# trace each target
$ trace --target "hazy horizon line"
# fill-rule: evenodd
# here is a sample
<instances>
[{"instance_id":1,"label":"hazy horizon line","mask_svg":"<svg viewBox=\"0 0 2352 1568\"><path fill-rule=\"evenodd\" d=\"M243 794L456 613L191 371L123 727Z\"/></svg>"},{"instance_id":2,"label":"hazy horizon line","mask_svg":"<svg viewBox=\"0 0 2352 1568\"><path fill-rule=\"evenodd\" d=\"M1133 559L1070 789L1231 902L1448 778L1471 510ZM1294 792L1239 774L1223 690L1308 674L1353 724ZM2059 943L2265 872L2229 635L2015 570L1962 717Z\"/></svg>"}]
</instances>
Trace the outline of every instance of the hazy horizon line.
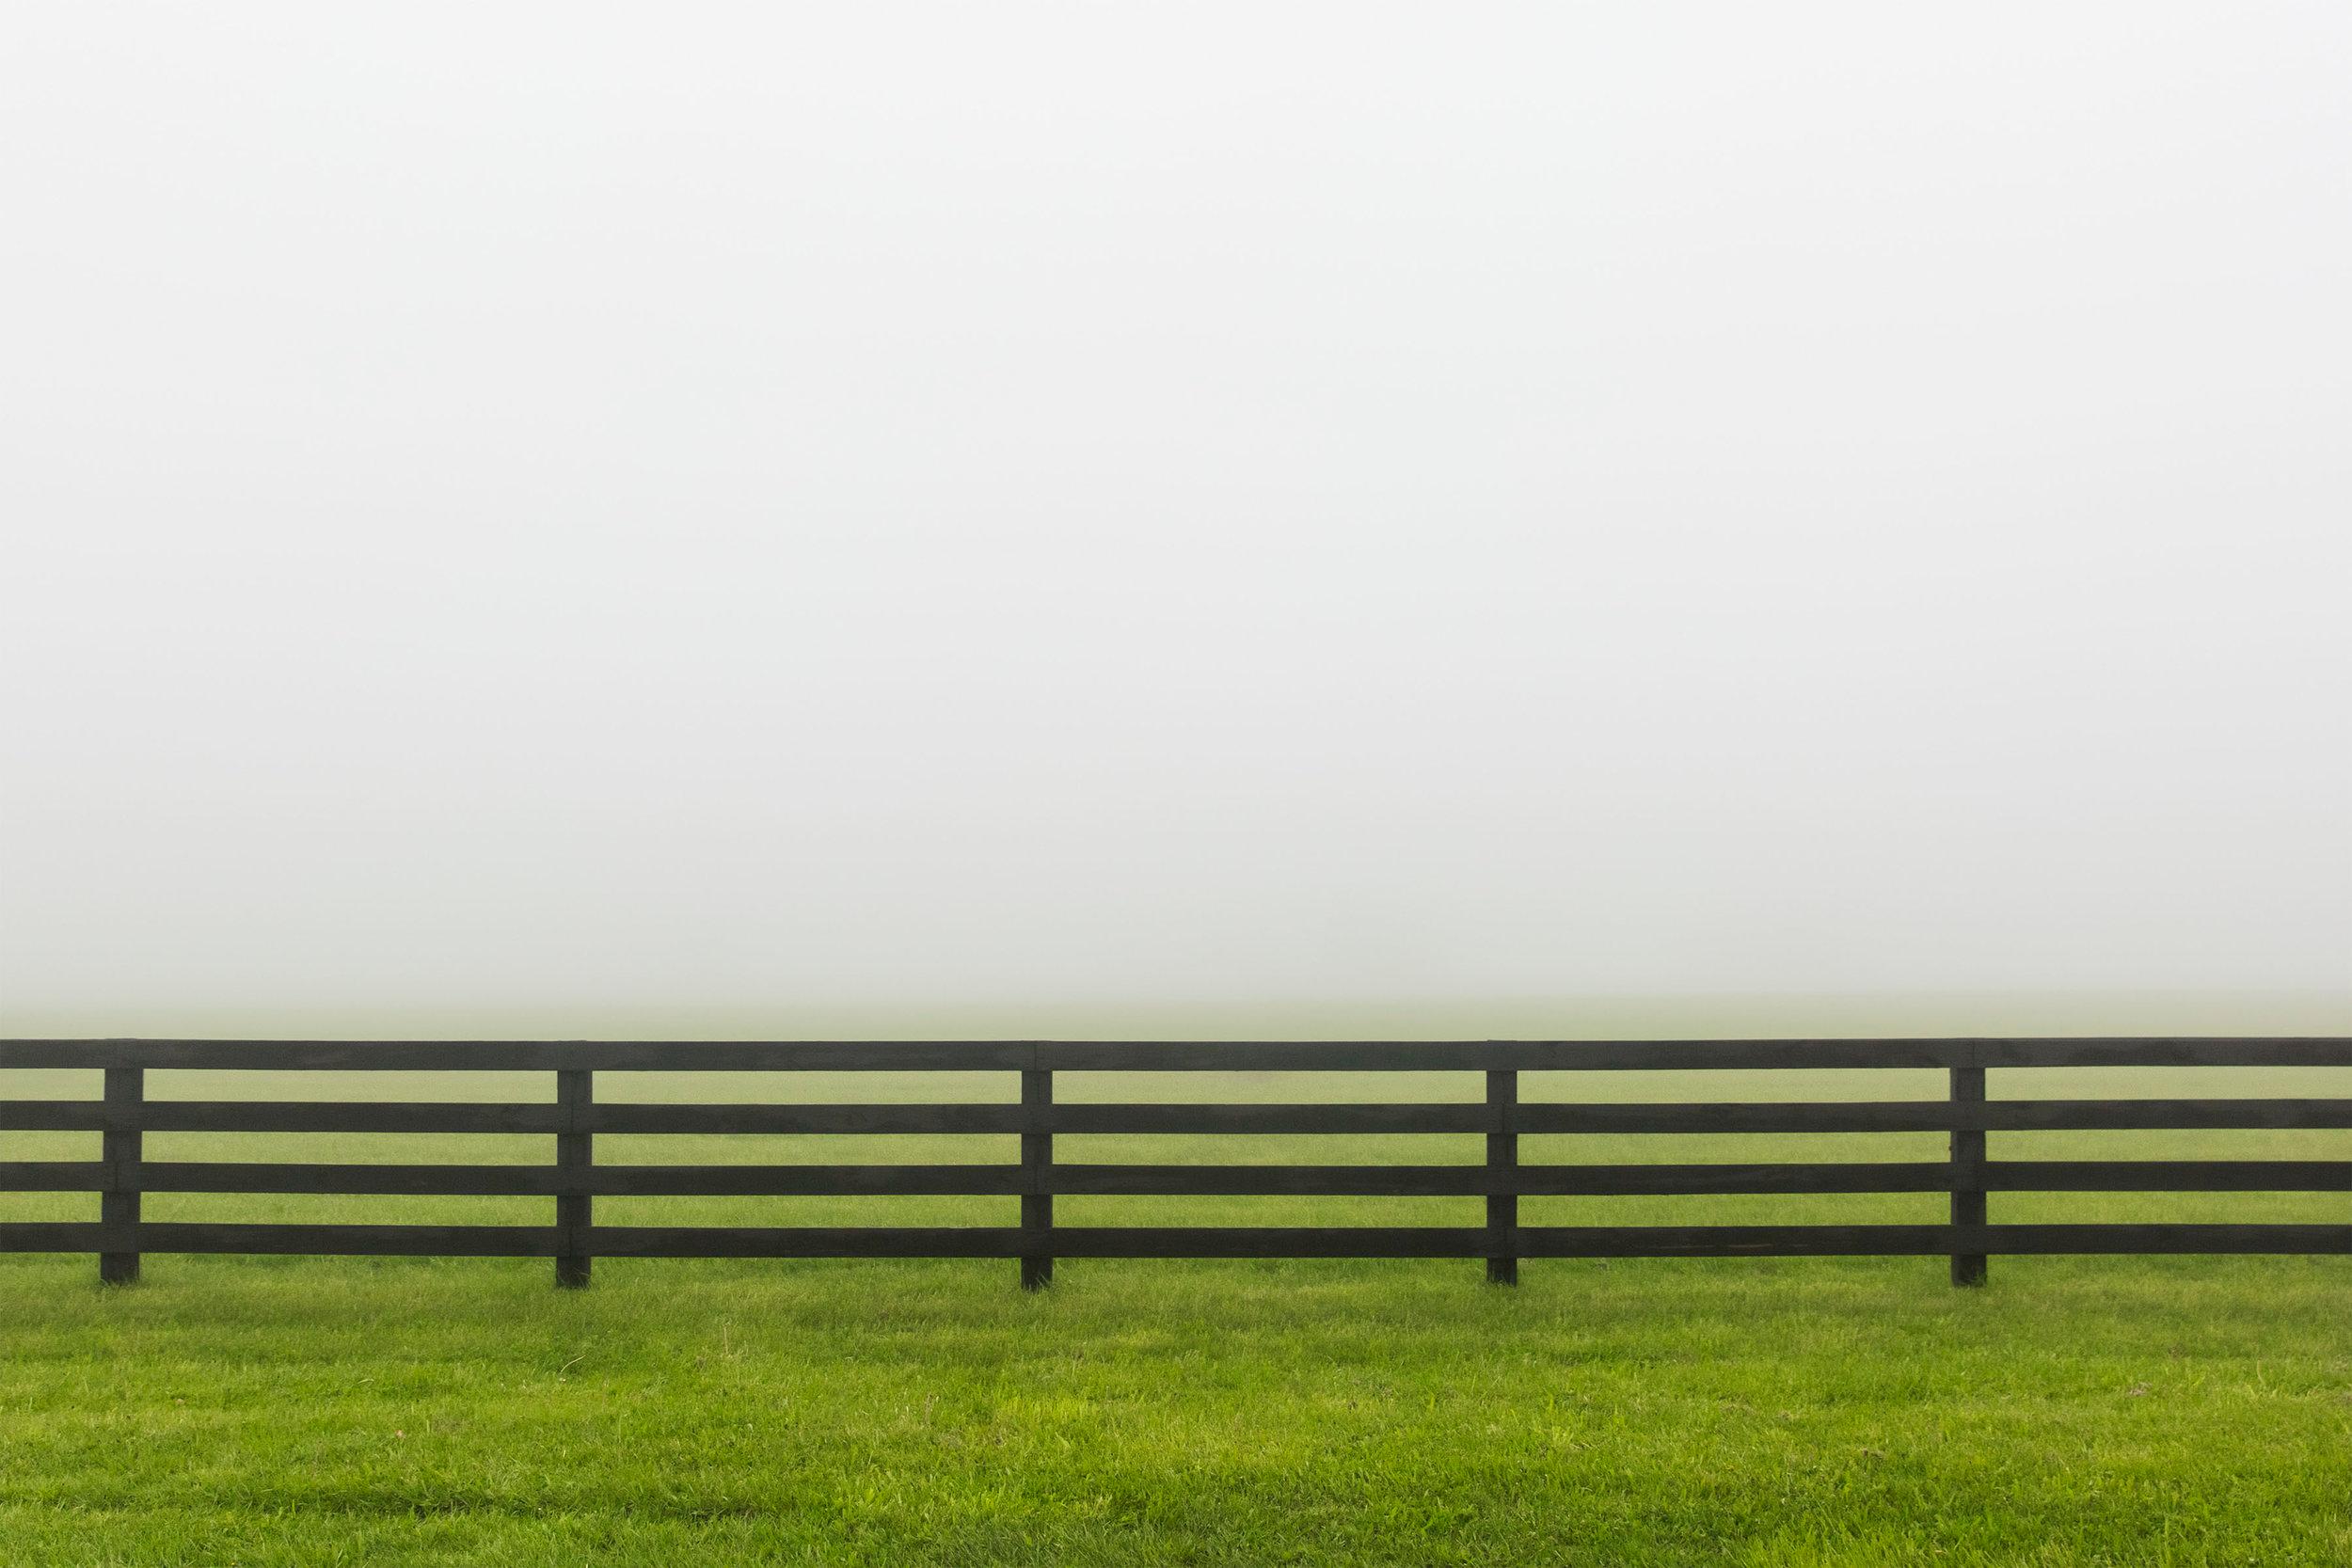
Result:
<instances>
[{"instance_id":1,"label":"hazy horizon line","mask_svg":"<svg viewBox=\"0 0 2352 1568\"><path fill-rule=\"evenodd\" d=\"M1439 1037L1913 1033L2352 1034L2352 990L2049 990L1728 991L1397 997L1275 996L1218 1000L1162 998L880 1002L868 999L720 1000L707 1003L525 1001L416 1004L208 1004L177 1007L0 1006L0 1037L1049 1037L1057 1035L1141 1038L1176 1032L1232 1036Z\"/></svg>"}]
</instances>

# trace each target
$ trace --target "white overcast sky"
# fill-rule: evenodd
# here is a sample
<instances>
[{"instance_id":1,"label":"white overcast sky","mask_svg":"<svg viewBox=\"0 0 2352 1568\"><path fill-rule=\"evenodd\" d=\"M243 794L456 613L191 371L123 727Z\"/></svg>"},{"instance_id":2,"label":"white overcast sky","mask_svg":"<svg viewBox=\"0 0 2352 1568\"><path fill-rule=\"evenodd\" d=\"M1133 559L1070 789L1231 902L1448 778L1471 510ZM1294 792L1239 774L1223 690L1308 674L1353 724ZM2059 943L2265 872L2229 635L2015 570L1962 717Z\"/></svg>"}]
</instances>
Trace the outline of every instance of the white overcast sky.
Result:
<instances>
[{"instance_id":1,"label":"white overcast sky","mask_svg":"<svg viewBox=\"0 0 2352 1568\"><path fill-rule=\"evenodd\" d=\"M2352 14L2344 5L1689 6L1685 5L27 6L0 56L0 1016L88 1025L234 1006L684 1006L2010 990L2344 990L2352 980Z\"/></svg>"}]
</instances>

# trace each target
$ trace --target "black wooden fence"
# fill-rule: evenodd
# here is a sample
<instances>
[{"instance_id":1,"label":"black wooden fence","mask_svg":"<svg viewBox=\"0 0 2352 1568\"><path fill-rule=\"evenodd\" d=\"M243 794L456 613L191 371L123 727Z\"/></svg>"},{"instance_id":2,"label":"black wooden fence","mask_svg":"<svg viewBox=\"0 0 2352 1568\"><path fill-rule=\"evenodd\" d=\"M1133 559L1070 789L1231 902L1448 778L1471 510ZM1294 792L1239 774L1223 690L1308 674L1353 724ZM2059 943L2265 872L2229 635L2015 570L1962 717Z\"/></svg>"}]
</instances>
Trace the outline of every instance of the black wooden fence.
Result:
<instances>
[{"instance_id":1,"label":"black wooden fence","mask_svg":"<svg viewBox=\"0 0 2352 1568\"><path fill-rule=\"evenodd\" d=\"M2041 1038L1396 1042L798 1042L0 1040L0 1069L103 1069L103 1100L0 1100L0 1130L99 1132L101 1160L0 1163L0 1192L98 1192L99 1221L0 1224L0 1252L96 1252L106 1281L135 1280L143 1252L552 1257L558 1284L585 1285L594 1257L946 1257L1018 1259L1025 1287L1049 1282L1056 1258L1478 1258L1494 1282L1512 1283L1523 1257L1914 1255L1948 1257L1954 1284L1982 1283L1988 1254L2352 1253L2352 1224L1988 1224L1987 1194L2016 1191L2352 1192L2352 1160L2033 1161L1988 1159L1986 1134L2021 1130L2352 1129L2352 1099L1987 1099L1986 1071L2069 1067L2352 1067L2352 1038ZM1483 1103L1056 1103L1056 1074L1132 1071L1476 1071L1486 1078ZM598 1195L1018 1195L1017 1227L602 1226L593 1220ZM1054 1223L1057 1195L1478 1196L1486 1204L1482 1227L1071 1227ZM599 1103L596 1073L816 1070L1017 1072L1019 1103ZM1521 1195L1948 1193L1949 1223L1548 1227L1518 1224ZM1943 1069L1949 1088L1942 1100L1654 1103L1522 1101L1521 1071ZM1057 1163L1055 1133L1476 1133L1486 1138L1484 1164L1181 1164ZM1021 1161L1007 1164L597 1164L596 1133L1018 1133ZM1519 1133L1812 1133L1947 1132L1946 1161L1666 1164L1521 1164ZM149 1100L147 1069L300 1070L551 1071L556 1098L543 1103ZM140 1218L144 1192L550 1196L553 1226L156 1223ZM552 1165L148 1161L145 1132L552 1133Z\"/></svg>"}]
</instances>

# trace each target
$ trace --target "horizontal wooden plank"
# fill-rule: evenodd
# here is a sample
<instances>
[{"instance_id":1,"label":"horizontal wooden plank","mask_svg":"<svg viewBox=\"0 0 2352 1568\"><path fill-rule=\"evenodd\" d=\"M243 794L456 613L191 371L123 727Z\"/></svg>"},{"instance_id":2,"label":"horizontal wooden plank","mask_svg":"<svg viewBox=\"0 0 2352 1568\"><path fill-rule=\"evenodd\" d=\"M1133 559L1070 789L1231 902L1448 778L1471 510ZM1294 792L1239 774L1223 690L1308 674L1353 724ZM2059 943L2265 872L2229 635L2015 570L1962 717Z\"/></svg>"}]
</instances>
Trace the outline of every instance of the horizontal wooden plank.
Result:
<instances>
[{"instance_id":1,"label":"horizontal wooden plank","mask_svg":"<svg viewBox=\"0 0 2352 1568\"><path fill-rule=\"evenodd\" d=\"M1050 1105L647 1105L602 1104L590 1108L586 1127L611 1132L836 1133L1001 1133L1032 1131L1074 1134L1477 1133L1502 1129L1530 1133L1938 1132L1955 1129L2015 1130L2352 1128L2352 1099L2123 1100L2008 1101L1956 1104L1947 1101L1676 1103L1521 1103L1502 1114L1481 1103L1068 1103Z\"/></svg>"},{"instance_id":2,"label":"horizontal wooden plank","mask_svg":"<svg viewBox=\"0 0 2352 1568\"><path fill-rule=\"evenodd\" d=\"M605 1258L1013 1258L1042 1249L1063 1257L1145 1258L1336 1258L1476 1257L1491 1244L1489 1231L1462 1227L1078 1227L1034 1233L1017 1227L590 1227L581 1244L587 1253ZM144 1252L331 1256L460 1256L549 1257L557 1248L552 1227L271 1225L149 1223L125 1239ZM97 1225L35 1224L0 1226L0 1251L97 1251L104 1229Z\"/></svg>"},{"instance_id":3,"label":"horizontal wooden plank","mask_svg":"<svg viewBox=\"0 0 2352 1568\"><path fill-rule=\"evenodd\" d=\"M2231 1192L2352 1192L2352 1161L2171 1161L2086 1162L1992 1161L1984 1165L1982 1186L1991 1191Z\"/></svg>"},{"instance_id":4,"label":"horizontal wooden plank","mask_svg":"<svg viewBox=\"0 0 2352 1568\"><path fill-rule=\"evenodd\" d=\"M1355 1165L1057 1164L1044 1172L1045 1190L1059 1196L1475 1196L1488 1192L1489 1170L1486 1165Z\"/></svg>"},{"instance_id":5,"label":"horizontal wooden plank","mask_svg":"<svg viewBox=\"0 0 2352 1568\"><path fill-rule=\"evenodd\" d=\"M1588 1071L1604 1070L1939 1068L1953 1065L1966 1042L1883 1039L1437 1041L1262 1041L1040 1042L1039 1065L1066 1071L1482 1071L1495 1069Z\"/></svg>"},{"instance_id":6,"label":"horizontal wooden plank","mask_svg":"<svg viewBox=\"0 0 2352 1568\"><path fill-rule=\"evenodd\" d=\"M92 1253L102 1249L102 1226L88 1222L0 1222L0 1254L25 1253Z\"/></svg>"},{"instance_id":7,"label":"horizontal wooden plank","mask_svg":"<svg viewBox=\"0 0 2352 1568\"><path fill-rule=\"evenodd\" d=\"M1389 1041L1077 1040L846 1041L72 1039L0 1039L0 1069L138 1067L156 1069L399 1070L1015 1070L1034 1067L1069 1070L1520 1070L1790 1069L1858 1068L2289 1066L2352 1067L2352 1037L2063 1037L2007 1038L1878 1037L1847 1038Z\"/></svg>"},{"instance_id":8,"label":"horizontal wooden plank","mask_svg":"<svg viewBox=\"0 0 2352 1568\"><path fill-rule=\"evenodd\" d=\"M1268 1134L1518 1132L1528 1133L1680 1133L2098 1130L2328 1129L2352 1128L2352 1099L2118 1099L1788 1102L1522 1102L1501 1114L1476 1103L1190 1104L1135 1103L1065 1104L1030 1108L1009 1104L596 1104L585 1111L581 1131L635 1133L1009 1133L1025 1131L1108 1134ZM111 1108L100 1101L0 1101L0 1130L96 1131L107 1126L162 1132L554 1132L564 1129L564 1111L548 1103L151 1101Z\"/></svg>"},{"instance_id":9,"label":"horizontal wooden plank","mask_svg":"<svg viewBox=\"0 0 2352 1568\"><path fill-rule=\"evenodd\" d=\"M2100 1068L2272 1067L2352 1068L2352 1037L2099 1037L1989 1038L1966 1042L1973 1059L1956 1065L1992 1068Z\"/></svg>"},{"instance_id":10,"label":"horizontal wooden plank","mask_svg":"<svg viewBox=\"0 0 2352 1568\"><path fill-rule=\"evenodd\" d=\"M1041 1251L1063 1258L1475 1258L1492 1251L1498 1235L1483 1227L1073 1227L1036 1232L1006 1227L591 1227L584 1250L603 1257L1014 1257ZM1515 1253L1525 1258L1692 1257L1994 1254L2352 1254L2352 1225L2151 1224L2145 1225L1524 1227L1505 1233ZM551 1257L559 1240L553 1227L189 1224L151 1223L119 1230L92 1223L0 1224L0 1252L90 1252L119 1246L146 1252L276 1255Z\"/></svg>"},{"instance_id":11,"label":"horizontal wooden plank","mask_svg":"<svg viewBox=\"0 0 2352 1568\"><path fill-rule=\"evenodd\" d=\"M1484 1165L1365 1166L1275 1165L1057 1165L1050 1174L1053 1192L1075 1194L1473 1196L1490 1192L1533 1196L1801 1195L1946 1192L1955 1183L1952 1164L1942 1162L1712 1163L1675 1164L1524 1164L1512 1171L1492 1173ZM2292 1192L2352 1191L2352 1161L2190 1161L2072 1162L1994 1161L1983 1165L1982 1187L2001 1191Z\"/></svg>"},{"instance_id":12,"label":"horizontal wooden plank","mask_svg":"<svg viewBox=\"0 0 2352 1568\"><path fill-rule=\"evenodd\" d=\"M2148 1225L1832 1226L1723 1226L1523 1227L1517 1233L1522 1257L1702 1257L1990 1254L2352 1254L2352 1225L2212 1224L2152 1224Z\"/></svg>"},{"instance_id":13,"label":"horizontal wooden plank","mask_svg":"<svg viewBox=\"0 0 2352 1568\"><path fill-rule=\"evenodd\" d=\"M1041 1191L1072 1196L1477 1196L1495 1191L1534 1195L1854 1193L1946 1190L1952 1167L1938 1162L1911 1164L1611 1165L1531 1165L1500 1172L1482 1165L1208 1165L1063 1164L1047 1167ZM1012 1195L1029 1191L1025 1167L1009 1164L725 1165L600 1165L590 1167L583 1190L597 1196L725 1196ZM565 1189L556 1167L509 1164L405 1164L148 1162L125 1171L125 1185L148 1192L473 1196L552 1196ZM109 1168L98 1162L0 1164L0 1191L99 1191ZM2311 1161L2343 1181L2347 1167Z\"/></svg>"},{"instance_id":14,"label":"horizontal wooden plank","mask_svg":"<svg viewBox=\"0 0 2352 1568\"><path fill-rule=\"evenodd\" d=\"M1953 1166L1935 1161L1654 1164L1531 1164L1502 1172L1481 1165L1058 1164L1045 1170L1041 1191L1066 1196L1478 1196L1493 1192L1533 1196L1756 1195L1943 1192L1952 1185ZM1026 1170L1016 1164L967 1164L597 1165L590 1168L583 1190L597 1196L1009 1196L1028 1191ZM151 1192L448 1196L554 1196L565 1188L552 1165L308 1164L164 1161L126 1168L125 1188ZM2352 1161L2233 1161L1988 1162L1979 1183L1990 1191L2352 1192ZM103 1162L0 1162L0 1192L94 1192L105 1190L109 1167Z\"/></svg>"},{"instance_id":15,"label":"horizontal wooden plank","mask_svg":"<svg viewBox=\"0 0 2352 1568\"><path fill-rule=\"evenodd\" d=\"M1011 1257L1038 1249L1060 1258L1477 1258L1493 1250L1496 1234L1483 1227L1063 1227L1037 1235L1017 1228L598 1227L589 1233L588 1246L601 1257ZM1511 1235L1524 1257L1593 1257L1941 1255L1959 1250L2007 1254L2117 1253L2352 1253L2352 1225L2084 1225L1953 1227L1897 1226L1521 1227Z\"/></svg>"},{"instance_id":16,"label":"horizontal wooden plank","mask_svg":"<svg viewBox=\"0 0 2352 1568\"><path fill-rule=\"evenodd\" d=\"M104 1189L109 1167L104 1162L0 1162L0 1193L59 1192L93 1192Z\"/></svg>"},{"instance_id":17,"label":"horizontal wooden plank","mask_svg":"<svg viewBox=\"0 0 2352 1568\"><path fill-rule=\"evenodd\" d=\"M1493 1234L1482 1227L1067 1227L1054 1229L1047 1249L1059 1258L1203 1259L1293 1258L1481 1258L1493 1244Z\"/></svg>"},{"instance_id":18,"label":"horizontal wooden plank","mask_svg":"<svg viewBox=\"0 0 2352 1568\"><path fill-rule=\"evenodd\" d=\"M308 1164L245 1162L149 1162L125 1169L125 1186L145 1192L427 1196L555 1196L566 1190L563 1173L553 1165ZM582 1190L595 1196L757 1196L1016 1195L1025 1190L1024 1167L1009 1164L724 1165L601 1165L589 1168ZM0 1164L0 1191L103 1191L108 1166L100 1162L38 1162Z\"/></svg>"},{"instance_id":19,"label":"horizontal wooden plank","mask_svg":"<svg viewBox=\"0 0 2352 1568\"><path fill-rule=\"evenodd\" d=\"M369 1196L553 1196L561 1190L556 1167L515 1164L375 1164L148 1161L125 1172L125 1180L147 1193L298 1194Z\"/></svg>"},{"instance_id":20,"label":"horizontal wooden plank","mask_svg":"<svg viewBox=\"0 0 2352 1568\"><path fill-rule=\"evenodd\" d=\"M1675 1070L1782 1070L1986 1067L2277 1066L2352 1067L2352 1038L2329 1037L2124 1037L2008 1038L1879 1037L1851 1038L1269 1042L1199 1041L1040 1043L1040 1065L1068 1070L1391 1070L1501 1069L1574 1071Z\"/></svg>"},{"instance_id":21,"label":"horizontal wooden plank","mask_svg":"<svg viewBox=\"0 0 2352 1568\"><path fill-rule=\"evenodd\" d=\"M106 1109L101 1101L0 1100L0 1131L101 1131L106 1124Z\"/></svg>"},{"instance_id":22,"label":"horizontal wooden plank","mask_svg":"<svg viewBox=\"0 0 2352 1568\"><path fill-rule=\"evenodd\" d=\"M1493 1193L1536 1196L1873 1193L1948 1190L1952 1166L1938 1163L1721 1164L1623 1165L1587 1164L1524 1164L1509 1170L1478 1165L1218 1165L1057 1164L1047 1173L1050 1191L1065 1195L1309 1196L1477 1196Z\"/></svg>"},{"instance_id":23,"label":"horizontal wooden plank","mask_svg":"<svg viewBox=\"0 0 2352 1568\"><path fill-rule=\"evenodd\" d=\"M38 1223L0 1225L0 1252L91 1252L103 1248L162 1253L213 1253L315 1256L554 1256L554 1227L476 1226L268 1225L149 1223L119 1229L89 1223Z\"/></svg>"},{"instance_id":24,"label":"horizontal wooden plank","mask_svg":"<svg viewBox=\"0 0 2352 1568\"><path fill-rule=\"evenodd\" d=\"M1061 1133L1290 1134L1299 1133L1481 1132L1496 1127L1495 1115L1483 1103L1136 1103L1057 1104L1038 1111L1043 1130Z\"/></svg>"},{"instance_id":25,"label":"horizontal wooden plank","mask_svg":"<svg viewBox=\"0 0 2352 1568\"><path fill-rule=\"evenodd\" d=\"M1014 1164L719 1165L591 1165L578 1190L596 1196L776 1196L1012 1195L1023 1191L1023 1168ZM564 1174L557 1166L498 1164L386 1164L148 1162L135 1175L148 1192L301 1193L353 1195L554 1196L568 1190Z\"/></svg>"},{"instance_id":26,"label":"horizontal wooden plank","mask_svg":"<svg viewBox=\"0 0 2352 1568\"><path fill-rule=\"evenodd\" d=\"M242 1101L215 1101L151 1100L113 1109L98 1101L0 1101L0 1130L94 1131L109 1125L156 1132L409 1132L552 1133L567 1130L565 1110L551 1103ZM587 1106L578 1130L620 1133L1016 1133L1025 1126L1021 1106L1003 1104L650 1104L605 1103Z\"/></svg>"},{"instance_id":27,"label":"horizontal wooden plank","mask_svg":"<svg viewBox=\"0 0 2352 1568\"><path fill-rule=\"evenodd\" d=\"M216 1070L383 1070L431 1071L493 1070L834 1071L1011 1070L1030 1067L1036 1047L1024 1041L661 1041L139 1039L0 1039L0 1069L133 1067Z\"/></svg>"},{"instance_id":28,"label":"horizontal wooden plank","mask_svg":"<svg viewBox=\"0 0 2352 1568\"><path fill-rule=\"evenodd\" d=\"M1679 1133L2095 1130L2352 1128L2352 1099L2117 1099L2113 1100L2007 1100L1960 1103L1938 1100L1834 1102L1521 1103L1512 1113L1512 1130L1532 1133Z\"/></svg>"},{"instance_id":29,"label":"horizontal wooden plank","mask_svg":"<svg viewBox=\"0 0 2352 1568\"><path fill-rule=\"evenodd\" d=\"M587 1243L600 1257L1015 1257L1041 1250L1063 1258L1343 1258L1482 1257L1490 1234L1480 1227L1058 1227L1036 1234L1017 1227L596 1227Z\"/></svg>"},{"instance_id":30,"label":"horizontal wooden plank","mask_svg":"<svg viewBox=\"0 0 2352 1568\"><path fill-rule=\"evenodd\" d=\"M2157 1099L1993 1101L1961 1108L1954 1124L1963 1127L1980 1125L1989 1130L2195 1130L2217 1129L2337 1129L2352 1127L2352 1099L2247 1099L2195 1100Z\"/></svg>"}]
</instances>

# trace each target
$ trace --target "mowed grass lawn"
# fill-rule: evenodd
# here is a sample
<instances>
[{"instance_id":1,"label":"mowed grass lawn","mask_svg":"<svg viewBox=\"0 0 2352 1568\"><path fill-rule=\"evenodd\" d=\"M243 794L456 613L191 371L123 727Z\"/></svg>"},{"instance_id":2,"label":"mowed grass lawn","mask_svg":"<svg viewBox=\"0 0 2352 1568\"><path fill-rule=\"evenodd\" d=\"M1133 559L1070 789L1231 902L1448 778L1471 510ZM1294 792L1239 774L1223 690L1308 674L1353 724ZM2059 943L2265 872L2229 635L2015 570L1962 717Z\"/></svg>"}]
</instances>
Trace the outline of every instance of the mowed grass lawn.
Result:
<instances>
[{"instance_id":1,"label":"mowed grass lawn","mask_svg":"<svg viewBox=\"0 0 2352 1568\"><path fill-rule=\"evenodd\" d=\"M1529 1261L1517 1291L1485 1287L1477 1262L1063 1262L1054 1291L1023 1296L1009 1262L600 1260L592 1290L554 1291L547 1261L152 1258L141 1287L102 1291L89 1258L0 1257L0 1563L2352 1563L2352 1259L1995 1259L1989 1289L1951 1291L1941 1259ZM1477 1223L1476 1199L1061 1199L1063 1223ZM606 1223L1013 1223L1013 1199L599 1199ZM1938 1219L1939 1196L1522 1200L1527 1223ZM1524 1098L1770 1099L1936 1097L1935 1074L1525 1076ZM1940 1158L1936 1136L1524 1138L1528 1161ZM1057 1154L1073 1160L1477 1161L1478 1138L1064 1139ZM1063 1077L1062 1099L1476 1099L1476 1077ZM549 1099L547 1076L154 1074L155 1097ZM150 1217L548 1223L549 1200L170 1196L149 1198ZM601 1160L1009 1160L1012 1138L602 1138ZM1994 1195L1994 1219L2352 1219L2352 1195ZM149 1135L149 1157L546 1161L551 1139ZM771 1079L599 1077L599 1098L1009 1099L1010 1075ZM1994 1157L2352 1157L2352 1132L1993 1135ZM2340 1072L1994 1073L1995 1094L2352 1094ZM0 1134L0 1159L95 1158L95 1135ZM0 1219L96 1217L89 1195L0 1196ZM0 1073L0 1096L95 1095L95 1073Z\"/></svg>"}]
</instances>

